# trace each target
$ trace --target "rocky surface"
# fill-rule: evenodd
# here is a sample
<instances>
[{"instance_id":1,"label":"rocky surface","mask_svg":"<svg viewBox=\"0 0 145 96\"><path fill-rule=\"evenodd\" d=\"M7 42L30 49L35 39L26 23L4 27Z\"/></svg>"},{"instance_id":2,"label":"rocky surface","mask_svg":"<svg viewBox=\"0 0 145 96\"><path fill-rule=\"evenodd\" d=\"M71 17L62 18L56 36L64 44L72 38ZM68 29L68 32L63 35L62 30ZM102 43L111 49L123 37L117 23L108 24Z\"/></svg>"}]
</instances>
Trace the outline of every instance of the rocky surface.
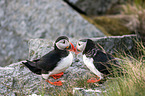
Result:
<instances>
[{"instance_id":1,"label":"rocky surface","mask_svg":"<svg viewBox=\"0 0 145 96\"><path fill-rule=\"evenodd\" d=\"M22 62L15 63L5 67L0 67L0 95L3 96L24 96L34 94L34 93L39 95L43 93L43 90L45 95L50 95L50 96L58 94L67 95L69 93L64 93L67 91L65 90L72 89L69 91L73 91L72 87L78 86L75 84L75 80L80 80L80 79L89 77L90 79L90 76L93 76L86 67L79 62L73 62L72 66L66 70L63 76L59 79L56 79L62 81L64 85L61 87L54 86L44 81L41 77L41 76L34 74L28 70L25 66L21 65L23 64L21 63L26 61L20 61ZM94 90L100 90L100 91L97 92L97 94L100 94L101 89L100 88L99 86L98 88L94 85L92 86L96 89ZM50 77L49 80L53 81L57 81ZM76 94L78 93L76 89L75 87L74 94ZM87 96L87 94L91 94L86 92L84 96ZM87 79L84 80L87 81ZM59 92L61 93L56 93ZM93 91L92 93L94 94ZM94 93L96 94L96 92ZM82 94L81 92L80 94ZM85 88L84 89L85 91Z\"/></svg>"},{"instance_id":2,"label":"rocky surface","mask_svg":"<svg viewBox=\"0 0 145 96\"><path fill-rule=\"evenodd\" d=\"M99 48L100 45L100 49L104 48L102 49L105 50L105 51L113 54L116 53L121 52L125 53L124 52L131 55L135 55L137 51L136 47L136 43L135 43L137 40L137 35L125 35L121 36L112 36L104 37L96 38L92 38L92 39Z\"/></svg>"},{"instance_id":3,"label":"rocky surface","mask_svg":"<svg viewBox=\"0 0 145 96\"><path fill-rule=\"evenodd\" d=\"M73 89L73 95L76 96L102 96L99 94L103 92L101 91L101 90L96 88L92 90L92 89L76 88L78 87L74 88ZM106 92L106 91L102 91L104 92Z\"/></svg>"},{"instance_id":4,"label":"rocky surface","mask_svg":"<svg viewBox=\"0 0 145 96\"><path fill-rule=\"evenodd\" d=\"M71 92L72 95L72 93L76 96L75 94L80 94L84 96L89 96L87 95L95 96L96 94L100 94L100 90L106 88L102 85L98 85L101 87L97 87L96 85L91 85L91 87L86 87L88 86L86 83L87 79L93 76L94 76L83 63L81 55L77 56L79 60L76 60L76 58L74 58L73 64L64 72L64 74L59 80L63 81L64 85L61 87L56 87L47 83L39 76L29 71L29 69L25 67L22 63L22 61L17 63L15 63L5 67L0 67L0 95L5 96L18 96L34 94L34 93L37 94L53 95L57 95L58 94L62 96L65 94L69 95ZM120 36L116 37L116 36L111 37L97 38L92 38L95 42L96 43L102 44L102 45L104 49L109 49L105 51L112 52L114 52L110 50L114 50L115 47L111 47L111 46L122 47L121 44L128 44L125 46L129 48L127 49L130 49L134 47L132 40L137 36L134 35L130 36ZM29 42L29 60L39 58L51 50L52 50L53 46L53 42L51 40L43 39L31 39ZM56 81L54 79L50 77L49 79L52 81ZM77 41L75 40L71 40L69 41L73 41L74 44ZM89 89L89 88L93 88L94 89ZM73 56L76 57L75 55ZM66 91L67 89L67 93Z\"/></svg>"},{"instance_id":5,"label":"rocky surface","mask_svg":"<svg viewBox=\"0 0 145 96\"><path fill-rule=\"evenodd\" d=\"M118 1L121 1L119 0L65 0L63 1L68 1L69 2L76 7L81 10L88 15L94 15L92 16L97 15L102 15L106 13L107 13L108 10L112 8L110 7L112 7L116 4L117 4Z\"/></svg>"},{"instance_id":6,"label":"rocky surface","mask_svg":"<svg viewBox=\"0 0 145 96\"><path fill-rule=\"evenodd\" d=\"M27 42L29 39L40 38L48 38L54 40L59 36L62 35L66 35L72 38L75 37L75 38L88 37L92 37L105 36L100 31L100 30L95 27L91 24L90 24L85 20L76 12L65 3L61 0L9 0L0 0L0 51L0 62L1 62L0 66L3 66L10 63L19 61L26 58L28 54L28 47Z\"/></svg>"}]
</instances>

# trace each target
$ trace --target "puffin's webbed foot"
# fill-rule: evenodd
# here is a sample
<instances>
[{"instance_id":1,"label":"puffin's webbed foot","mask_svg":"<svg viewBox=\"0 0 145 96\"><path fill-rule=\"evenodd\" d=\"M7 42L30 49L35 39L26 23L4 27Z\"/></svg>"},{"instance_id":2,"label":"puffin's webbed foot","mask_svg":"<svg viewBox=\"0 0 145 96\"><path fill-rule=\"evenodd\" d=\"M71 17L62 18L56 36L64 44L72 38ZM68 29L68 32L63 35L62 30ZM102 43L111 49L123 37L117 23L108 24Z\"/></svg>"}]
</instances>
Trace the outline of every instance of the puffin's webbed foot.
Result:
<instances>
[{"instance_id":1,"label":"puffin's webbed foot","mask_svg":"<svg viewBox=\"0 0 145 96\"><path fill-rule=\"evenodd\" d=\"M101 80L99 76L97 76L99 79L93 77L86 82L88 83L92 83L99 82Z\"/></svg>"},{"instance_id":2,"label":"puffin's webbed foot","mask_svg":"<svg viewBox=\"0 0 145 96\"><path fill-rule=\"evenodd\" d=\"M44 80L47 82L53 85L58 86L62 86L63 85L61 81L52 82L48 80Z\"/></svg>"},{"instance_id":3,"label":"puffin's webbed foot","mask_svg":"<svg viewBox=\"0 0 145 96\"><path fill-rule=\"evenodd\" d=\"M54 79L58 79L65 73L62 72L57 74L51 75L48 77L53 77Z\"/></svg>"},{"instance_id":4,"label":"puffin's webbed foot","mask_svg":"<svg viewBox=\"0 0 145 96\"><path fill-rule=\"evenodd\" d=\"M102 79L92 78L88 80L87 83L93 83L98 82Z\"/></svg>"}]
</instances>

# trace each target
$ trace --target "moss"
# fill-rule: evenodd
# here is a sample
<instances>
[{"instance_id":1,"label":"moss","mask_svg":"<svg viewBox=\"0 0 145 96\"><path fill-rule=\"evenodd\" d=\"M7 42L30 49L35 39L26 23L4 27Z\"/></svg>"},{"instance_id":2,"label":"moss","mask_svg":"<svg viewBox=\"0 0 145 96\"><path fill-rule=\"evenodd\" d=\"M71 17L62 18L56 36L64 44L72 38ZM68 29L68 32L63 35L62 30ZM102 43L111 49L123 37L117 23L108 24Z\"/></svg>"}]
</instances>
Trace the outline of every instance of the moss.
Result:
<instances>
[{"instance_id":1,"label":"moss","mask_svg":"<svg viewBox=\"0 0 145 96\"><path fill-rule=\"evenodd\" d=\"M92 18L81 14L81 16L89 22L94 25L106 35L109 36L110 36L112 35L108 33L104 28L99 25L95 23L93 19L90 19Z\"/></svg>"},{"instance_id":2,"label":"moss","mask_svg":"<svg viewBox=\"0 0 145 96\"><path fill-rule=\"evenodd\" d=\"M94 22L104 28L108 33L109 34L114 35L112 36L119 35L125 35L133 33L130 31L129 30L124 24L123 20L115 18L109 18L104 16L102 17L98 17L94 18Z\"/></svg>"},{"instance_id":3,"label":"moss","mask_svg":"<svg viewBox=\"0 0 145 96\"><path fill-rule=\"evenodd\" d=\"M93 17L89 17L82 15L83 19L84 18L94 25L99 29L106 35L108 36L113 35L114 36L119 35L123 35L132 34L132 33L125 25L125 21L119 18L113 17L115 18L106 16Z\"/></svg>"}]
</instances>

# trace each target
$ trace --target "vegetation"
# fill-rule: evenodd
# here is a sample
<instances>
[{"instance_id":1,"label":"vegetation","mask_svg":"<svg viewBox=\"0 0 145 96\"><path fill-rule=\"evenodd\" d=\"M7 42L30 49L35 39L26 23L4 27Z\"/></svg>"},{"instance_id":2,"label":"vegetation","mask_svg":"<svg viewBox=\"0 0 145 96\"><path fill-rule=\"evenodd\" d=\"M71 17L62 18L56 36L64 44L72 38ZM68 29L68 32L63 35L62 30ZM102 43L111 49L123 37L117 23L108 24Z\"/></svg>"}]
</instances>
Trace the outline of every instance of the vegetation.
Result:
<instances>
[{"instance_id":1,"label":"vegetation","mask_svg":"<svg viewBox=\"0 0 145 96\"><path fill-rule=\"evenodd\" d=\"M113 7L106 15L102 16L85 16L83 15L84 18L101 30L104 34L108 36L111 35L115 36L116 35L121 35L132 34L137 33L140 38L141 36L142 41L145 42L145 31L144 33L145 27L145 1L143 0L125 0L126 2L122 4L114 6ZM110 13L113 11L118 11L114 13Z\"/></svg>"},{"instance_id":2,"label":"vegetation","mask_svg":"<svg viewBox=\"0 0 145 96\"><path fill-rule=\"evenodd\" d=\"M59 87L52 88L54 87L52 87L48 89L45 88L45 85L42 85L42 89L39 89L39 91L40 93L37 94L41 94L43 96L47 95L56 96L73 96L73 89L77 87L77 88L92 89L98 88L102 91L101 95L106 96L145 96L145 90L144 92L145 86L145 48L142 43L137 43L138 49L140 51L139 56L138 58L133 58L135 57L125 54L127 55L124 55L125 53L120 53L119 57L118 55L119 61L120 63L124 74L121 76L116 75L116 77L113 77L107 78L106 82L102 83L104 84L92 83L87 83L87 79L88 79L93 76L95 76L93 73L92 76L81 78L80 79L79 75L77 80L72 80L68 82L64 82L64 84L61 88ZM114 71L114 75L116 72L117 71ZM82 95L83 93L82 94L78 93L78 94ZM124 54L122 55L120 54Z\"/></svg>"},{"instance_id":3,"label":"vegetation","mask_svg":"<svg viewBox=\"0 0 145 96\"><path fill-rule=\"evenodd\" d=\"M120 58L120 63L122 66L123 71L125 74L121 77L117 75L116 76L115 78L107 78L106 82L102 84L94 83L96 84L88 84L87 81L90 77L80 78L79 75L77 80L73 80L69 82L64 82L64 84L61 89L60 87L46 89L44 84L43 86L42 84L42 89L39 89L40 94L43 96L47 94L48 96L48 94L52 96L73 96L73 88L77 87L78 88L83 88L87 89L92 88L90 89L98 88L98 87L102 88L102 95L105 96L145 96L145 48L142 43L137 43L138 47L137 47L140 52L137 58L134 57L129 55L124 55L125 53L119 55L118 58ZM100 16L92 17L84 16L83 14L83 17L103 31L105 35L121 35L134 33L138 33L144 42L145 40L145 31L144 33L145 27L145 1L143 0L126 0L127 3L121 5L120 9L119 10L119 14L107 14L107 16ZM100 86L105 86L105 89L104 89ZM94 76L93 73L91 77Z\"/></svg>"},{"instance_id":4,"label":"vegetation","mask_svg":"<svg viewBox=\"0 0 145 96\"><path fill-rule=\"evenodd\" d=\"M107 80L109 81L105 84L106 88L106 91L108 92L104 93L103 92L103 96L144 96L145 94L145 90L144 92L145 86L145 76L144 78L145 74L145 47L138 43L138 48L140 48L140 50L141 50L143 54L139 57L137 59L131 56L126 55L124 58L124 56L120 56L120 58L124 61L121 64L125 74L121 77L116 76L116 78L115 79Z\"/></svg>"},{"instance_id":5,"label":"vegetation","mask_svg":"<svg viewBox=\"0 0 145 96\"><path fill-rule=\"evenodd\" d=\"M133 17L131 21L130 20L127 26L131 29L129 30L131 30L138 34L141 38L144 43L145 41L145 1L143 0L133 0L133 2L130 1L132 0L128 1L128 3L124 5L122 5L122 8L121 15L132 15ZM145 46L145 43L144 44Z\"/></svg>"}]
</instances>

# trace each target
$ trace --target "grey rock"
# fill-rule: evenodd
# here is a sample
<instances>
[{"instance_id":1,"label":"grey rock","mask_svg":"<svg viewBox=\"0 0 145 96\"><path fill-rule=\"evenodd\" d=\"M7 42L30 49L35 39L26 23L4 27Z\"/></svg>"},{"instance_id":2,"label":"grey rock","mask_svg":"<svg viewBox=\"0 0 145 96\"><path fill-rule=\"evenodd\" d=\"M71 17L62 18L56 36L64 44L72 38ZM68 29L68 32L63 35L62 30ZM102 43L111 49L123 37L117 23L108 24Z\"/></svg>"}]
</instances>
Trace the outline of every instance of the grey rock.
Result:
<instances>
[{"instance_id":1,"label":"grey rock","mask_svg":"<svg viewBox=\"0 0 145 96\"><path fill-rule=\"evenodd\" d=\"M30 39L39 38L43 38L55 40L58 36L63 35L70 37L80 38L81 37L93 37L104 36L104 34L98 29L91 24L87 21L82 18L78 13L73 10L66 4L61 0L0 0L0 51L0 62L1 62L0 66L2 66L25 59L27 58L28 52L28 48L27 41Z\"/></svg>"},{"instance_id":2,"label":"grey rock","mask_svg":"<svg viewBox=\"0 0 145 96\"><path fill-rule=\"evenodd\" d=\"M68 1L73 5L81 10L88 15L101 15L106 13L110 8L116 4L117 4L118 1L121 1L119 0L65 0L63 1Z\"/></svg>"},{"instance_id":3,"label":"grey rock","mask_svg":"<svg viewBox=\"0 0 145 96\"><path fill-rule=\"evenodd\" d=\"M100 49L110 53L113 54L117 52L124 52L128 54L131 53L135 53L136 49L135 46L136 48L136 43L135 43L137 40L137 35L133 34L134 35L130 35L116 36L107 36L103 37L91 38ZM52 43L53 41L45 39L32 39L30 40L29 41L29 59L36 59L41 56L42 56L47 53L50 48L53 48L53 43ZM71 38L70 40L74 45L74 47L79 39L78 40L76 39ZM82 39L88 39L83 37L84 38L79 38ZM79 58L82 55L78 55Z\"/></svg>"},{"instance_id":4,"label":"grey rock","mask_svg":"<svg viewBox=\"0 0 145 96\"><path fill-rule=\"evenodd\" d=\"M56 80L61 80L65 84L61 87L56 87L42 80L41 76L37 75L33 73L21 63L27 61L20 61L22 62L15 63L5 67L0 67L0 95L5 96L3 95L16 96L24 96L32 94L36 94L40 95L42 91L40 91L46 89L45 94L45 95L52 96L52 94L55 95L57 91L58 91L63 92L61 91L66 91L69 87L74 81L75 80L79 80L79 78L84 78L88 77L92 75L87 68L82 65L82 62L73 62L72 66L70 67L65 71L63 76L59 79ZM45 54L52 50L53 44L54 43L50 40L46 39L33 39L29 41L29 53L30 51L29 59L34 59L39 58ZM57 81L50 77L49 80L52 81ZM57 90L55 89L57 88ZM53 91L50 91L51 90Z\"/></svg>"},{"instance_id":5,"label":"grey rock","mask_svg":"<svg viewBox=\"0 0 145 96\"><path fill-rule=\"evenodd\" d=\"M107 52L114 54L119 52L123 52L124 54L124 52L131 55L136 55L137 50L136 47L136 42L138 39L137 40L137 35L125 35L121 36L111 36L105 37L95 38L91 38L95 43L99 48L100 46L100 49L104 48L102 49L105 50Z\"/></svg>"},{"instance_id":6,"label":"grey rock","mask_svg":"<svg viewBox=\"0 0 145 96\"><path fill-rule=\"evenodd\" d=\"M63 76L59 79L56 80L60 80L65 83L64 84L62 87L56 87L48 83L43 80L42 79L40 76L33 73L29 71L30 70L23 65L21 63L26 61L21 61L21 62L15 63L5 67L0 67L0 95L3 96L7 95L8 96L24 96L32 94L41 94L41 90L45 89L45 95L49 95L51 96L52 94L55 95L57 91L63 92L61 91L66 91L69 87L74 81L75 80L79 80L79 78L85 78L92 75L89 71L88 69L81 67L72 67L72 66L65 71ZM50 81L57 81L52 78L49 78ZM73 62L73 65L77 65L77 63ZM55 87L56 88L58 89L56 91ZM50 91L51 90L53 91Z\"/></svg>"},{"instance_id":7,"label":"grey rock","mask_svg":"<svg viewBox=\"0 0 145 96\"><path fill-rule=\"evenodd\" d=\"M73 95L76 96L103 96L101 94L102 92L102 90L98 89L97 88L93 90L93 89L77 88L77 87L75 88L73 88ZM103 92L107 92L105 91L103 91Z\"/></svg>"},{"instance_id":8,"label":"grey rock","mask_svg":"<svg viewBox=\"0 0 145 96\"><path fill-rule=\"evenodd\" d=\"M53 41L48 39L30 39L28 43L29 47L29 57L28 58L32 60L39 58L47 53L51 50L53 49Z\"/></svg>"},{"instance_id":9,"label":"grey rock","mask_svg":"<svg viewBox=\"0 0 145 96\"><path fill-rule=\"evenodd\" d=\"M0 67L0 95L5 96L5 95L12 96L20 96L24 95L24 96L32 94L36 94L40 95L42 91L40 90L45 90L45 95L54 95L58 92L63 92L67 90L68 90L69 86L73 86L75 80L82 80L80 79L86 80L93 76L93 75L83 63L81 55L80 55L76 57L80 60L76 62L75 59L75 54L74 56L74 60L71 66L65 71L63 76L57 80L60 80L64 82L64 85L61 87L56 87L44 81L40 76L33 73L21 63L26 61L24 61L18 62L5 67ZM36 59L41 57L45 54L46 54L53 49L53 41L46 39L31 39L29 42L29 60ZM116 46L114 45L119 42L116 42L119 41L123 43L128 44L127 47L132 48L133 48L132 39L136 37L136 35L126 36L118 36L99 38L92 38L95 42L96 43L100 42L101 45L101 40L104 45L103 47L107 49L107 46ZM81 94L78 96L93 96L101 94L100 91L103 87L104 90L106 86L100 85L102 87L96 87L94 84L93 89L81 88L80 89L74 88L74 94ZM51 81L55 81L54 79L50 77L49 80ZM77 40L74 40L72 38L71 41L73 41L74 44ZM112 42L111 45L109 45L107 44L111 42ZM112 52L110 48L109 52ZM121 47L118 45L116 45L117 48L117 46ZM129 43L124 43L127 42Z\"/></svg>"},{"instance_id":10,"label":"grey rock","mask_svg":"<svg viewBox=\"0 0 145 96\"><path fill-rule=\"evenodd\" d=\"M32 93L32 91L37 91L34 89L36 89L39 84L40 86L40 80L39 80L40 78L32 73L26 68L22 65L20 64L23 62L17 62L19 63L15 63L10 65L6 67L1 68L0 73L1 71L0 78L0 95L5 95L12 96L12 94L14 94L13 96L20 95L18 96L22 95L21 96L30 93L28 92Z\"/></svg>"}]
</instances>

